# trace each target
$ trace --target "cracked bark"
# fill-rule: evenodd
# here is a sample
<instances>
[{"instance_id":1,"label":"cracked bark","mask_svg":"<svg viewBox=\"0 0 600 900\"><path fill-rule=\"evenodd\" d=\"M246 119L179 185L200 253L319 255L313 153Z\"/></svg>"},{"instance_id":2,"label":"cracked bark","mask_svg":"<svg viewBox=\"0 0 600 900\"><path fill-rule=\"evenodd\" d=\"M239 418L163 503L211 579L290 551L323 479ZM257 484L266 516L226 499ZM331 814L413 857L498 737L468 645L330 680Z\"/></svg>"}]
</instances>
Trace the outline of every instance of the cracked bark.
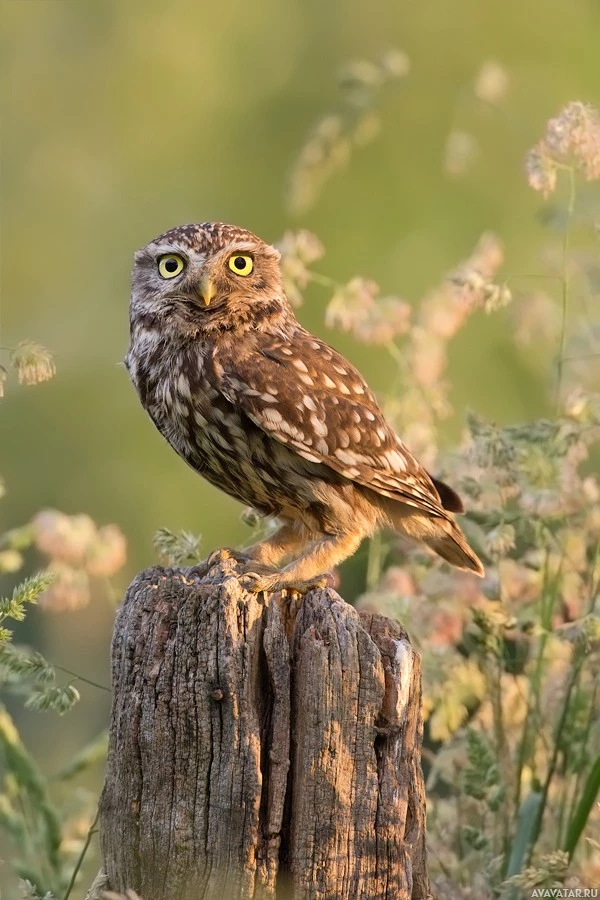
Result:
<instances>
[{"instance_id":1,"label":"cracked bark","mask_svg":"<svg viewBox=\"0 0 600 900\"><path fill-rule=\"evenodd\" d=\"M104 873L99 882L118 892L131 887L146 900L215 900L286 897L296 900L425 900L429 896L425 844L425 801L420 756L422 730L420 661L400 624L378 615L359 613L328 589L311 592L298 604L244 592L237 581L235 561L228 560L211 569L149 569L134 580L119 611L112 645L113 702L108 765L99 809Z\"/></svg>"}]
</instances>

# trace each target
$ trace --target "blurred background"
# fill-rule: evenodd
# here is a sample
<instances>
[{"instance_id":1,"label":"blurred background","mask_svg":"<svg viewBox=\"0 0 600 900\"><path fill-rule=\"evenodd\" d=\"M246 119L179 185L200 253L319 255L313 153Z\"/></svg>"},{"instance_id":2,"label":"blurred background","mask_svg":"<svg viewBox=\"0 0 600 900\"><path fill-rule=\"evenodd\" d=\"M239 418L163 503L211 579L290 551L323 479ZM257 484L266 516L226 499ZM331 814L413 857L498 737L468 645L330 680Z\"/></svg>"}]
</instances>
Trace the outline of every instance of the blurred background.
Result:
<instances>
[{"instance_id":1,"label":"blurred background","mask_svg":"<svg viewBox=\"0 0 600 900\"><path fill-rule=\"evenodd\" d=\"M2 0L4 31L0 66L4 76L2 283L1 345L10 348L25 338L42 342L56 354L57 377L37 388L13 385L2 402L2 474L8 492L1 505L5 527L23 524L44 507L91 515L98 524L116 523L128 538L127 564L111 586L117 601L134 573L156 561L151 535L162 526L201 533L205 551L246 541L249 529L240 520L241 507L196 476L163 441L141 409L121 362L128 344L128 296L132 253L155 235L179 223L220 220L245 226L273 243L289 228L309 228L327 248L317 270L342 283L360 273L413 304L471 251L483 231L492 230L504 240L507 262L503 275L518 292L520 279L535 275L547 237L539 218L540 198L526 186L524 154L543 134L545 122L572 98L599 104L598 45L600 6L590 0L507 0L496 2L429 0L425 3L351 0L260 0L222 4L121 0ZM474 319L453 345L450 371L456 415L445 423L448 441L459 433L467 407L496 422L525 421L545 412L549 360L518 354L504 318ZM354 150L350 164L333 173L314 199L290 191L290 175L317 121L340 106L339 71L355 60L379 60L391 52L398 70L375 98L380 132ZM52 661L106 685L114 605L101 588L88 606L63 616L33 609L18 637L35 644ZM49 772L107 724L109 694L83 685L84 700L67 718L43 717L10 704L24 737ZM378 351L324 327L324 310L331 293L311 284L299 313L301 321L353 359L376 390L385 391L395 366ZM485 64L496 74L498 92L473 89ZM41 563L30 553L29 571Z\"/></svg>"}]
</instances>

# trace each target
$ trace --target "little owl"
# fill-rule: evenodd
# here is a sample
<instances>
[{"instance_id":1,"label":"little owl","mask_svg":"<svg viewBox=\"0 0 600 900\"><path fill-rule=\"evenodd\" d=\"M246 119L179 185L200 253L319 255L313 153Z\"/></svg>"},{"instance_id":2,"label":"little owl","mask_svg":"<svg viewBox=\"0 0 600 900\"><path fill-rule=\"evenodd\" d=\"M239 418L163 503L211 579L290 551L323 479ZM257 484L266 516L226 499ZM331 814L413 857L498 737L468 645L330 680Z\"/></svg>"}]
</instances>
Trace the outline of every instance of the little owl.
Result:
<instances>
[{"instance_id":1,"label":"little owl","mask_svg":"<svg viewBox=\"0 0 600 900\"><path fill-rule=\"evenodd\" d=\"M277 532L237 556L246 562L242 583L251 591L306 590L327 583L323 574L355 552L363 538L385 527L424 544L454 566L483 575L483 567L450 514L463 512L462 500L450 487L427 474L387 422L373 394L356 369L330 346L305 330L297 320L283 288L278 251L244 229L218 222L179 226L159 236L136 253L130 310L131 342L125 362L142 404L165 439L194 470L233 497L280 522Z\"/></svg>"}]
</instances>

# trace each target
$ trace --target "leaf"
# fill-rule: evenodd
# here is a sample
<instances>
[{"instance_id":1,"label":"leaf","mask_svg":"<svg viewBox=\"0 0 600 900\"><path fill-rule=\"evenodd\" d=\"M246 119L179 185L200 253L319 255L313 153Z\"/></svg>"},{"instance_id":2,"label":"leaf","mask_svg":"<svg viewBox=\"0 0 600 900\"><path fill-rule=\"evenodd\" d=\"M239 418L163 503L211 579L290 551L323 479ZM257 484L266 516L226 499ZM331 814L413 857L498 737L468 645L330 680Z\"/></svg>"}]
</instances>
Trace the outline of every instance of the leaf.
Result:
<instances>
[{"instance_id":1,"label":"leaf","mask_svg":"<svg viewBox=\"0 0 600 900\"><path fill-rule=\"evenodd\" d=\"M11 618L17 621L22 621L25 616L24 605L28 603L36 603L38 598L51 584L54 579L53 573L41 571L28 578L15 587L11 598L0 598L0 621L6 618Z\"/></svg>"},{"instance_id":2,"label":"leaf","mask_svg":"<svg viewBox=\"0 0 600 900\"><path fill-rule=\"evenodd\" d=\"M53 683L55 679L55 670L39 652L28 652L20 649L11 644L0 646L0 678L3 668L6 675L13 676L20 680L27 680L32 679L38 683L47 685Z\"/></svg>"},{"instance_id":3,"label":"leaf","mask_svg":"<svg viewBox=\"0 0 600 900\"><path fill-rule=\"evenodd\" d=\"M153 537L153 544L160 557L169 565L182 565L187 562L198 562L201 558L201 537L184 530L173 532L166 528L160 528Z\"/></svg>"},{"instance_id":4,"label":"leaf","mask_svg":"<svg viewBox=\"0 0 600 900\"><path fill-rule=\"evenodd\" d=\"M4 771L14 779L23 798L29 800L28 806L35 820L35 827L43 838L44 851L50 865L56 873L59 869L59 849L62 838L59 814L49 798L46 780L33 757L28 753L8 712L4 706L0 705L0 758L3 757Z\"/></svg>"},{"instance_id":5,"label":"leaf","mask_svg":"<svg viewBox=\"0 0 600 900\"><path fill-rule=\"evenodd\" d=\"M587 822L591 809L600 790L600 755L595 761L589 772L576 808L568 826L564 849L571 859Z\"/></svg>"},{"instance_id":6,"label":"leaf","mask_svg":"<svg viewBox=\"0 0 600 900\"><path fill-rule=\"evenodd\" d=\"M522 802L517 815L517 829L512 843L508 866L506 875L507 879L521 873L535 830L539 812L543 797L542 792L531 792Z\"/></svg>"},{"instance_id":7,"label":"leaf","mask_svg":"<svg viewBox=\"0 0 600 900\"><path fill-rule=\"evenodd\" d=\"M79 701L80 697L79 691L71 684L64 686L52 686L44 690L36 691L30 695L25 704L26 708L42 711L52 710L57 712L61 715L67 712Z\"/></svg>"}]
</instances>

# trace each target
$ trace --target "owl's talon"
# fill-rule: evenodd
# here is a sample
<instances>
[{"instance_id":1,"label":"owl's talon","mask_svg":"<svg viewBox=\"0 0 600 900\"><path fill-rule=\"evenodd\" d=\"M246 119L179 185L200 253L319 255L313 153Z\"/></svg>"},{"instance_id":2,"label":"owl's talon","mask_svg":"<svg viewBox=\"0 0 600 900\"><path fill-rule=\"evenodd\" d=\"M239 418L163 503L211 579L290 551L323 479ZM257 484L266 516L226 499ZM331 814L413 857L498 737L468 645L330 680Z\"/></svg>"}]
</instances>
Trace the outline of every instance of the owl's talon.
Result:
<instances>
[{"instance_id":1,"label":"owl's talon","mask_svg":"<svg viewBox=\"0 0 600 900\"><path fill-rule=\"evenodd\" d=\"M269 585L269 577L263 573L252 571L248 571L239 577L239 582L243 589L252 593L259 593L263 591L270 591L271 589Z\"/></svg>"},{"instance_id":2,"label":"owl's talon","mask_svg":"<svg viewBox=\"0 0 600 900\"><path fill-rule=\"evenodd\" d=\"M312 590L321 589L332 586L333 582L332 576L327 574L316 576L315 578L304 581L291 581L278 572L271 575L250 571L240 577L239 582L244 589L253 593L286 591L290 596L294 593L302 596Z\"/></svg>"},{"instance_id":3,"label":"owl's talon","mask_svg":"<svg viewBox=\"0 0 600 900\"><path fill-rule=\"evenodd\" d=\"M232 559L239 563L247 563L251 560L242 551L238 551L234 549L225 547L226 548L219 548L211 552L207 558L206 563L209 569L227 560Z\"/></svg>"}]
</instances>

